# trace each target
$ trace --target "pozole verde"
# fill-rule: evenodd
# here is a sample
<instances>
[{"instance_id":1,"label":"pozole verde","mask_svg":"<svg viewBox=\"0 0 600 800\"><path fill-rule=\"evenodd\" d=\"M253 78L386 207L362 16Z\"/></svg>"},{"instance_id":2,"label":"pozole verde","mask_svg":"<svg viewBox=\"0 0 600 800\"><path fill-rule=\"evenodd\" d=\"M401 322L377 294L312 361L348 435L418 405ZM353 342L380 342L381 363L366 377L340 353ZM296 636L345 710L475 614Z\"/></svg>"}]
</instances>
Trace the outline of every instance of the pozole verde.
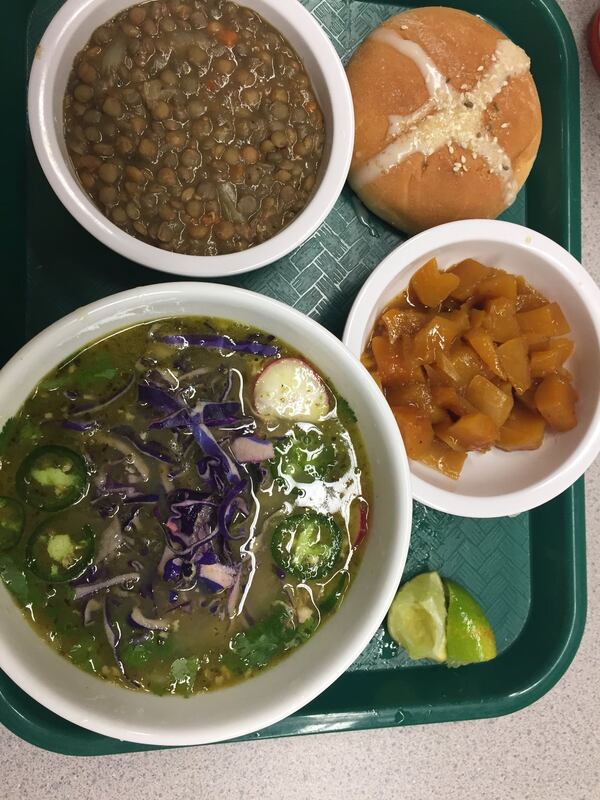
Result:
<instances>
[{"instance_id":1,"label":"pozole verde","mask_svg":"<svg viewBox=\"0 0 600 800\"><path fill-rule=\"evenodd\" d=\"M79 667L120 684L157 693L189 693L207 690L250 676L309 638L341 602L354 574L367 526L369 491L368 467L353 412L332 385L282 341L230 321L189 317L142 324L115 333L74 355L45 377L2 433L0 471L0 572L5 583L35 628L54 648Z\"/></svg>"}]
</instances>

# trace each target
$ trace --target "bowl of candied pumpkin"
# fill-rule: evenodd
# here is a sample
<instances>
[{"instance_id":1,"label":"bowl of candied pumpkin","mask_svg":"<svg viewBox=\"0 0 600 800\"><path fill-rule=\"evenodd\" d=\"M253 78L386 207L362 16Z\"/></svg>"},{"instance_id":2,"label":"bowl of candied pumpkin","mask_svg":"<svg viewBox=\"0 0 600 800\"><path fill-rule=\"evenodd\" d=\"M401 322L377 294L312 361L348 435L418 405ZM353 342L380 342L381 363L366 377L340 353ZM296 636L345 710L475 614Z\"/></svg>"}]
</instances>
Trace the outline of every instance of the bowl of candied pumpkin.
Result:
<instances>
[{"instance_id":1,"label":"bowl of candied pumpkin","mask_svg":"<svg viewBox=\"0 0 600 800\"><path fill-rule=\"evenodd\" d=\"M526 227L501 221L471 220L448 223L419 234L398 247L375 270L354 301L344 332L344 342L364 364L390 404L410 460L414 498L431 507L458 516L489 517L512 515L535 508L561 493L582 475L600 451L600 290L580 263L554 241Z\"/></svg>"}]
</instances>

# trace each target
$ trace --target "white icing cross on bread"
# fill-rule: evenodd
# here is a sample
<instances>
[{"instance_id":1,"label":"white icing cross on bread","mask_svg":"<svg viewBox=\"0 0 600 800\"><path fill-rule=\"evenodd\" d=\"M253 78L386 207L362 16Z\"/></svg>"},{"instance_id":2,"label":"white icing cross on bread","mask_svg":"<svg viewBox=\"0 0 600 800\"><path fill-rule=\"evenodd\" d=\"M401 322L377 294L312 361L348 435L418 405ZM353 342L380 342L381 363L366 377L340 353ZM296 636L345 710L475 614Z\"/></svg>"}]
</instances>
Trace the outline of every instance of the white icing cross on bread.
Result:
<instances>
[{"instance_id":1,"label":"white icing cross on bread","mask_svg":"<svg viewBox=\"0 0 600 800\"><path fill-rule=\"evenodd\" d=\"M506 204L510 205L515 199L517 188L510 158L498 142L484 127L483 114L492 101L507 84L508 78L528 72L531 61L524 51L507 38L499 40L490 67L471 91L458 92L449 84L428 55L416 42L404 39L390 28L382 28L371 34L372 39L387 44L414 61L424 78L430 95L427 102L411 114L389 116L388 145L354 174L353 183L357 189L385 174L412 154L421 153L427 158L443 146L448 146L452 154L452 143L471 152L475 160L480 157L487 162L490 171L502 179ZM463 155L452 167L455 172L467 171L466 159Z\"/></svg>"}]
</instances>

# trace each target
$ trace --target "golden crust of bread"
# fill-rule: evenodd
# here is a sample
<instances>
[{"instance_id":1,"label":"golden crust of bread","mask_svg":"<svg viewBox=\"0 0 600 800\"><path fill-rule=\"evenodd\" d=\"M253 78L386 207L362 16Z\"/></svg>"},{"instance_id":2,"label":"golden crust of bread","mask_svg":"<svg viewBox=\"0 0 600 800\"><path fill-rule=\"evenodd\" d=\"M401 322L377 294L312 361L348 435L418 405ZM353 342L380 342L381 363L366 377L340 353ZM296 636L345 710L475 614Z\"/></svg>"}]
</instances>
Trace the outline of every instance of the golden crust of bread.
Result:
<instances>
[{"instance_id":1,"label":"golden crust of bread","mask_svg":"<svg viewBox=\"0 0 600 800\"><path fill-rule=\"evenodd\" d=\"M495 218L507 207L507 196L502 176L492 171L484 158L474 158L470 149L449 141L426 158L421 152L414 153L368 182L358 179L359 172L369 160L381 153L394 137L390 135L390 116L411 114L427 102L430 96L424 77L415 61L392 46L369 36L361 45L348 65L347 72L353 96L356 121L356 137L349 182L372 211L400 229L414 233L444 222L467 218ZM399 37L415 42L423 49L452 88L459 94L475 90L481 79L493 66L498 42L505 37L478 17L458 10L442 7L428 7L404 12L386 21L381 28L390 29ZM520 188L527 177L537 154L541 135L541 112L537 92L530 71L509 77L481 116L483 131L494 137L510 159L516 188Z\"/></svg>"}]
</instances>

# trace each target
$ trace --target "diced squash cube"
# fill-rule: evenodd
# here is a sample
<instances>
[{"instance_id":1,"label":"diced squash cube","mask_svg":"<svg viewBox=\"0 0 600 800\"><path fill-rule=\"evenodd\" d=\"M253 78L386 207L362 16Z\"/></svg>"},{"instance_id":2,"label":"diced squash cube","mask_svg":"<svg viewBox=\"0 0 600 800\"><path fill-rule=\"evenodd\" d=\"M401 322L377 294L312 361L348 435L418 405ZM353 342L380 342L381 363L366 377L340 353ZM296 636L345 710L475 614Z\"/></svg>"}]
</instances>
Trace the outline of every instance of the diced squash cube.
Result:
<instances>
[{"instance_id":1,"label":"diced squash cube","mask_svg":"<svg viewBox=\"0 0 600 800\"><path fill-rule=\"evenodd\" d=\"M413 335L426 323L428 318L426 314L415 309L407 309L389 308L382 314L380 319L386 329L387 335L392 344L404 335Z\"/></svg>"},{"instance_id":2,"label":"diced squash cube","mask_svg":"<svg viewBox=\"0 0 600 800\"><path fill-rule=\"evenodd\" d=\"M455 321L436 315L414 335L413 353L418 362L425 364L430 364L435 360L437 352L448 349L449 347L459 334L459 327Z\"/></svg>"},{"instance_id":3,"label":"diced squash cube","mask_svg":"<svg viewBox=\"0 0 600 800\"><path fill-rule=\"evenodd\" d=\"M539 448L543 441L545 430L545 421L540 414L525 407L519 401L514 407L505 423L500 429L499 439L495 446L505 451L526 450L534 450Z\"/></svg>"},{"instance_id":4,"label":"diced squash cube","mask_svg":"<svg viewBox=\"0 0 600 800\"><path fill-rule=\"evenodd\" d=\"M430 419L426 413L420 409L412 406L394 406L392 410L401 433L402 437L407 453L410 458L419 458L433 442L434 434Z\"/></svg>"},{"instance_id":5,"label":"diced squash cube","mask_svg":"<svg viewBox=\"0 0 600 800\"><path fill-rule=\"evenodd\" d=\"M434 440L427 450L419 457L419 461L429 467L437 470L448 477L454 480L458 479L467 456L466 451L456 451L447 446L444 442L438 440Z\"/></svg>"},{"instance_id":6,"label":"diced squash cube","mask_svg":"<svg viewBox=\"0 0 600 800\"><path fill-rule=\"evenodd\" d=\"M449 353L439 352L436 357L436 367L444 373L452 383L461 388L465 388L475 374L488 373L485 365L476 353L469 345L461 343L456 343L451 349Z\"/></svg>"},{"instance_id":7,"label":"diced squash cube","mask_svg":"<svg viewBox=\"0 0 600 800\"><path fill-rule=\"evenodd\" d=\"M547 303L547 304L528 311L522 311L516 315L519 326L522 332L527 333L534 333L549 337L562 336L570 332L570 328L564 316L560 307L557 303Z\"/></svg>"},{"instance_id":8,"label":"diced squash cube","mask_svg":"<svg viewBox=\"0 0 600 800\"><path fill-rule=\"evenodd\" d=\"M469 310L463 305L458 309L448 312L443 312L440 316L452 322L455 326L458 336L470 328L470 321Z\"/></svg>"},{"instance_id":9,"label":"diced squash cube","mask_svg":"<svg viewBox=\"0 0 600 800\"><path fill-rule=\"evenodd\" d=\"M470 327L473 329L481 328L483 326L487 316L485 311L481 309L473 308L470 312Z\"/></svg>"},{"instance_id":10,"label":"diced squash cube","mask_svg":"<svg viewBox=\"0 0 600 800\"><path fill-rule=\"evenodd\" d=\"M547 303L547 300L542 296L535 293L528 293L524 294L518 294L516 302L516 312L523 312L535 309Z\"/></svg>"},{"instance_id":11,"label":"diced squash cube","mask_svg":"<svg viewBox=\"0 0 600 800\"><path fill-rule=\"evenodd\" d=\"M467 414L473 413L475 409L470 402L460 395L454 387L450 386L436 386L432 388L432 394L433 402L439 407L449 411L458 416L463 416Z\"/></svg>"},{"instance_id":12,"label":"diced squash cube","mask_svg":"<svg viewBox=\"0 0 600 800\"><path fill-rule=\"evenodd\" d=\"M446 271L459 277L459 284L451 293L452 298L462 301L466 300L471 296L476 285L491 274L492 270L474 259L466 259L450 268Z\"/></svg>"},{"instance_id":13,"label":"diced squash cube","mask_svg":"<svg viewBox=\"0 0 600 800\"><path fill-rule=\"evenodd\" d=\"M516 307L514 301L504 297L499 297L488 300L485 305L486 315L483 325L489 332L494 342L502 343L519 336L521 332L516 317Z\"/></svg>"},{"instance_id":14,"label":"diced squash cube","mask_svg":"<svg viewBox=\"0 0 600 800\"><path fill-rule=\"evenodd\" d=\"M498 347L497 352L502 367L508 379L513 386L517 394L521 395L531 386L531 375L529 362L528 349L525 342L522 337L517 337L506 342Z\"/></svg>"},{"instance_id":15,"label":"diced squash cube","mask_svg":"<svg viewBox=\"0 0 600 800\"><path fill-rule=\"evenodd\" d=\"M444 422L434 425L434 432L436 437L453 450L460 452L467 452L459 445L458 441L449 431L453 423L451 421L447 422Z\"/></svg>"},{"instance_id":16,"label":"diced squash cube","mask_svg":"<svg viewBox=\"0 0 600 800\"><path fill-rule=\"evenodd\" d=\"M410 290L425 307L436 308L449 296L452 291L458 287L460 280L457 276L447 272L441 272L438 268L436 258L429 261L414 274L410 282Z\"/></svg>"},{"instance_id":17,"label":"diced squash cube","mask_svg":"<svg viewBox=\"0 0 600 800\"><path fill-rule=\"evenodd\" d=\"M547 299L535 289L521 276L517 276L517 284L518 294L516 304L517 311L525 311L534 309L547 303Z\"/></svg>"},{"instance_id":18,"label":"diced squash cube","mask_svg":"<svg viewBox=\"0 0 600 800\"><path fill-rule=\"evenodd\" d=\"M385 396L390 406L413 406L418 408L428 414L433 424L447 420L447 413L434 402L432 394L432 390L428 384L424 382L388 387L385 391Z\"/></svg>"},{"instance_id":19,"label":"diced squash cube","mask_svg":"<svg viewBox=\"0 0 600 800\"><path fill-rule=\"evenodd\" d=\"M571 384L567 381L555 374L550 374L545 377L537 389L535 395L535 401L537 409L551 427L558 431L567 431L575 427L577 421L575 410L576 394Z\"/></svg>"},{"instance_id":20,"label":"diced squash cube","mask_svg":"<svg viewBox=\"0 0 600 800\"><path fill-rule=\"evenodd\" d=\"M423 369L425 370L426 378L432 388L439 385L452 386L454 383L453 379L444 371L440 367L431 365L424 365ZM444 354L440 354L438 358L442 357Z\"/></svg>"},{"instance_id":21,"label":"diced squash cube","mask_svg":"<svg viewBox=\"0 0 600 800\"><path fill-rule=\"evenodd\" d=\"M366 349L361 356L361 363L370 371L375 371L377 367L375 359L373 353L371 349Z\"/></svg>"},{"instance_id":22,"label":"diced squash cube","mask_svg":"<svg viewBox=\"0 0 600 800\"><path fill-rule=\"evenodd\" d=\"M535 401L535 393L541 381L538 379L534 379L536 380L532 380L532 384L528 390L519 396L519 402L531 411L537 412L537 407Z\"/></svg>"},{"instance_id":23,"label":"diced squash cube","mask_svg":"<svg viewBox=\"0 0 600 800\"><path fill-rule=\"evenodd\" d=\"M550 338L536 333L523 333L521 334L527 345L530 353L534 351L547 348L550 342Z\"/></svg>"},{"instance_id":24,"label":"diced squash cube","mask_svg":"<svg viewBox=\"0 0 600 800\"><path fill-rule=\"evenodd\" d=\"M407 351L407 344L404 338L392 344L385 336L374 336L371 342L372 351L376 362L376 367L381 377L381 381L384 386L406 383L414 379L414 365Z\"/></svg>"},{"instance_id":25,"label":"diced squash cube","mask_svg":"<svg viewBox=\"0 0 600 800\"><path fill-rule=\"evenodd\" d=\"M500 379L493 375L492 383L500 389L506 394L513 396L513 389L512 384L508 381L504 381Z\"/></svg>"},{"instance_id":26,"label":"diced squash cube","mask_svg":"<svg viewBox=\"0 0 600 800\"><path fill-rule=\"evenodd\" d=\"M462 417L449 427L448 431L449 435L453 436L461 447L468 451L474 450L481 451L485 451L491 448L499 436L498 428L490 417L479 412L476 412Z\"/></svg>"},{"instance_id":27,"label":"diced squash cube","mask_svg":"<svg viewBox=\"0 0 600 800\"><path fill-rule=\"evenodd\" d=\"M494 374L505 380L506 375L499 358L496 348L490 335L485 329L479 328L468 332L463 336L484 363Z\"/></svg>"},{"instance_id":28,"label":"diced squash cube","mask_svg":"<svg viewBox=\"0 0 600 800\"><path fill-rule=\"evenodd\" d=\"M556 371L560 368L573 352L574 346L573 340L565 339L553 339L546 349L536 350L530 354L531 373L532 377L544 377L549 374Z\"/></svg>"},{"instance_id":29,"label":"diced squash cube","mask_svg":"<svg viewBox=\"0 0 600 800\"><path fill-rule=\"evenodd\" d=\"M504 424L510 413L514 403L512 395L508 394L481 375L475 375L466 390L466 399L478 410L492 419L498 428Z\"/></svg>"},{"instance_id":30,"label":"diced squash cube","mask_svg":"<svg viewBox=\"0 0 600 800\"><path fill-rule=\"evenodd\" d=\"M473 294L476 300L484 300L490 298L503 297L512 300L516 302L517 296L517 284L516 277L500 270L494 272L475 286Z\"/></svg>"}]
</instances>

